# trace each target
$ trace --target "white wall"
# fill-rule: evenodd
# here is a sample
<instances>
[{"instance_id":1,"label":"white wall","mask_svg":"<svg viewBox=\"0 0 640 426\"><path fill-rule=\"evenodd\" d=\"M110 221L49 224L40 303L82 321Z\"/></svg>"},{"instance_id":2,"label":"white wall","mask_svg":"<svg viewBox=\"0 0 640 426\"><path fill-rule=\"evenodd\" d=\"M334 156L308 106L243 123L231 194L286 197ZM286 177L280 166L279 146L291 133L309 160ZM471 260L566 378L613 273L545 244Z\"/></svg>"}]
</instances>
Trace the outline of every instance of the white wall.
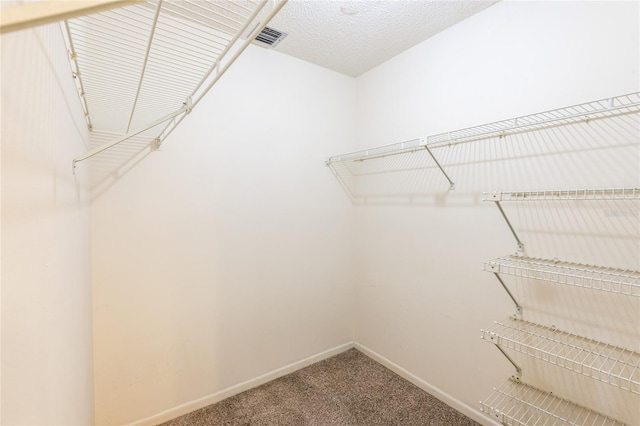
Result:
<instances>
[{"instance_id":1,"label":"white wall","mask_svg":"<svg viewBox=\"0 0 640 426\"><path fill-rule=\"evenodd\" d=\"M477 403L514 372L512 367L493 346L479 340L480 330L515 312L512 304L493 276L481 271L482 261L515 252L515 243L495 206L480 201L481 191L597 187L638 186L638 119L624 118L439 149L435 152L457 185L453 192L433 164L427 162L429 176L407 173L410 182L401 182L389 174L386 197L372 197L356 207L356 341L413 374L471 411L479 408ZM635 2L501 2L399 55L357 79L357 145L367 148L639 90L639 4ZM530 255L638 269L640 246L638 205L591 205L588 209L564 204L508 207ZM640 307L628 298L510 280L511 289L525 306L525 317L638 350ZM555 386L559 393L636 425L640 420L638 398L572 375L562 375L538 364L526 365L524 378L541 386ZM413 160L389 159L387 166L417 167ZM637 214L607 215L608 208Z\"/></svg>"},{"instance_id":2,"label":"white wall","mask_svg":"<svg viewBox=\"0 0 640 426\"><path fill-rule=\"evenodd\" d=\"M88 195L86 190L87 174L80 170L74 177L71 167L71 159L85 150L88 133L73 82L59 25L52 25L5 35L0 38L2 56L1 105L1 242L2 246L1 281L1 351L2 424L84 425L93 423L92 332Z\"/></svg>"},{"instance_id":3,"label":"white wall","mask_svg":"<svg viewBox=\"0 0 640 426\"><path fill-rule=\"evenodd\" d=\"M92 206L92 255L93 259L96 420L97 424L121 424L140 420L200 399L209 403L228 388L352 340L353 209L323 162L330 153L352 150L355 138L355 80L281 54L251 46L157 153L152 153L94 199Z\"/></svg>"}]
</instances>

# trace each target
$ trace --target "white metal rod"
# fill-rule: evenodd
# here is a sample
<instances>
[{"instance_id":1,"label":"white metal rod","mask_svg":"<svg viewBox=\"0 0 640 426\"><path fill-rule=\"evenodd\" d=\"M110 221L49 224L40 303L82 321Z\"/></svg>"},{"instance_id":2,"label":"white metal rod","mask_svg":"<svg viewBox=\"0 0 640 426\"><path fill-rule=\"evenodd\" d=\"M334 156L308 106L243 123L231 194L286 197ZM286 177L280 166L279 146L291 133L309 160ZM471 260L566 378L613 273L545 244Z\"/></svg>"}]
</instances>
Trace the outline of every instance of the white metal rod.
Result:
<instances>
[{"instance_id":1,"label":"white metal rod","mask_svg":"<svg viewBox=\"0 0 640 426\"><path fill-rule=\"evenodd\" d=\"M188 102L177 110L157 120L134 131L128 133L120 137L115 140L95 148L78 157L73 159L73 163L74 169L76 163L87 159L126 140L162 123L190 110L191 107Z\"/></svg>"},{"instance_id":2,"label":"white metal rod","mask_svg":"<svg viewBox=\"0 0 640 426\"><path fill-rule=\"evenodd\" d=\"M134 100L128 124L125 132L129 132L131 124L137 105L138 100L144 77L154 36L157 23L162 5L163 0L159 0L157 4L153 22L151 27L148 41L142 68L140 75L138 86Z\"/></svg>"},{"instance_id":3,"label":"white metal rod","mask_svg":"<svg viewBox=\"0 0 640 426\"><path fill-rule=\"evenodd\" d=\"M12 7L3 8L0 17L0 34L2 34L64 20L76 17L120 7L140 2L145 0L100 0L82 1L78 0L76 1L52 1L31 3Z\"/></svg>"}]
</instances>

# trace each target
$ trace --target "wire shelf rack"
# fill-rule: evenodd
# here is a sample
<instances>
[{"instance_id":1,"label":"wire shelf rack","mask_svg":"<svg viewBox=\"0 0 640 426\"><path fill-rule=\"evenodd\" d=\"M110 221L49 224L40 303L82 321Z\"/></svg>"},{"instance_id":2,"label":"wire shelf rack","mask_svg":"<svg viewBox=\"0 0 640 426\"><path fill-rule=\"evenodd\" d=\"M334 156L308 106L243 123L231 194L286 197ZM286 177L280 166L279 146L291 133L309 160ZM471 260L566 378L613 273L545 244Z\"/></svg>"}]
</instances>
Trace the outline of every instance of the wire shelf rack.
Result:
<instances>
[{"instance_id":1,"label":"wire shelf rack","mask_svg":"<svg viewBox=\"0 0 640 426\"><path fill-rule=\"evenodd\" d=\"M484 262L483 267L484 271L556 283L566 285L632 296L640 297L640 271L629 270L552 260L525 257L512 255L497 258Z\"/></svg>"},{"instance_id":2,"label":"wire shelf rack","mask_svg":"<svg viewBox=\"0 0 640 426\"><path fill-rule=\"evenodd\" d=\"M511 378L498 388L485 400L480 402L482 412L506 425L531 426L537 425L614 426L625 426L625 424L605 415L598 413L555 395L538 389L513 378Z\"/></svg>"},{"instance_id":3,"label":"wire shelf rack","mask_svg":"<svg viewBox=\"0 0 640 426\"><path fill-rule=\"evenodd\" d=\"M364 161L369 159L414 152L427 146L431 149L495 137L503 137L513 134L579 123L609 117L640 112L640 91L627 94L589 102L539 113L518 117L458 130L429 136L425 139L419 139L376 147L331 157L327 160L327 164L350 161Z\"/></svg>"},{"instance_id":4,"label":"wire shelf rack","mask_svg":"<svg viewBox=\"0 0 640 426\"><path fill-rule=\"evenodd\" d=\"M145 130L162 142L204 96L287 0L204 0L194 1L172 0L148 0L122 7L67 20L63 27L73 74L82 103L89 128L126 135L138 130Z\"/></svg>"},{"instance_id":5,"label":"wire shelf rack","mask_svg":"<svg viewBox=\"0 0 640 426\"><path fill-rule=\"evenodd\" d=\"M617 387L635 394L640 394L640 353L563 331L511 317L501 322L495 322L491 328L481 330L481 338L500 347L512 350L544 361Z\"/></svg>"},{"instance_id":6,"label":"wire shelf rack","mask_svg":"<svg viewBox=\"0 0 640 426\"><path fill-rule=\"evenodd\" d=\"M557 190L521 191L515 191L507 192L501 191L483 192L483 201L544 201L567 200L640 200L640 188L636 187L630 187L628 188L581 189Z\"/></svg>"},{"instance_id":7,"label":"wire shelf rack","mask_svg":"<svg viewBox=\"0 0 640 426\"><path fill-rule=\"evenodd\" d=\"M589 121L623 114L636 113L640 111L640 92L632 93L538 113L495 122L430 136L426 139L429 146L435 147L445 145L450 145L495 137L502 137L513 134Z\"/></svg>"}]
</instances>

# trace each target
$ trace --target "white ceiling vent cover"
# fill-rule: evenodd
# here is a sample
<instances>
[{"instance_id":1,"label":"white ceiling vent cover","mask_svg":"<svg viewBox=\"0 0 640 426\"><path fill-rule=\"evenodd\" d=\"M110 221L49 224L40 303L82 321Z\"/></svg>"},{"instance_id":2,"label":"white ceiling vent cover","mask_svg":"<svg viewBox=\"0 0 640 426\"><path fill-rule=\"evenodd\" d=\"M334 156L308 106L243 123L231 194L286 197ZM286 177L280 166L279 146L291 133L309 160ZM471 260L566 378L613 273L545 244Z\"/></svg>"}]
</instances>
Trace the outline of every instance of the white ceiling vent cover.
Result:
<instances>
[{"instance_id":1,"label":"white ceiling vent cover","mask_svg":"<svg viewBox=\"0 0 640 426\"><path fill-rule=\"evenodd\" d=\"M255 40L261 44L265 45L272 48L277 46L288 34L284 32L268 26L265 26L263 30L256 36Z\"/></svg>"}]
</instances>

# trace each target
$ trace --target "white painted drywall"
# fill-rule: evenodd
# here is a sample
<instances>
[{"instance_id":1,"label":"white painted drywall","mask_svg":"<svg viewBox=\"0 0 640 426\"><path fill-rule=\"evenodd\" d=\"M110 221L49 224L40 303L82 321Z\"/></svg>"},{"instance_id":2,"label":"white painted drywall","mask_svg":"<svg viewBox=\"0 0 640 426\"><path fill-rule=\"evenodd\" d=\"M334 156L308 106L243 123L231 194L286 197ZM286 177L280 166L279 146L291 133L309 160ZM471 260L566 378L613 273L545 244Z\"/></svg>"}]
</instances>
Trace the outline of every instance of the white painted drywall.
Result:
<instances>
[{"instance_id":1,"label":"white painted drywall","mask_svg":"<svg viewBox=\"0 0 640 426\"><path fill-rule=\"evenodd\" d=\"M481 271L482 261L515 252L515 242L494 205L480 202L481 191L598 187L638 186L639 172L638 122L628 118L556 130L435 150L457 185L453 192L435 167L415 198L395 197L391 187L385 198L371 198L356 207L356 341L461 402L473 407L515 371L493 346L479 340L480 329L515 312L512 304L493 276ZM372 147L639 90L639 4L635 2L501 2L399 55L357 79L357 147ZM595 204L586 209L563 203L541 207L508 207L530 255L638 269L640 246L638 204L628 206ZM508 283L525 306L525 317L638 350L640 315L638 303L625 297L512 281ZM524 378L633 424L640 423L638 398L572 374L563 374L538 364L526 365ZM415 189L420 182L409 182L406 186ZM610 208L626 214L612 215Z\"/></svg>"},{"instance_id":2,"label":"white painted drywall","mask_svg":"<svg viewBox=\"0 0 640 426\"><path fill-rule=\"evenodd\" d=\"M61 425L84 425L93 423L92 310L89 244L88 174L80 169L74 177L71 166L71 158L83 152L88 141L88 132L73 82L60 27L56 24L4 35L0 38L2 59L1 98L1 242L2 246L1 293L1 351L2 424Z\"/></svg>"},{"instance_id":3,"label":"white painted drywall","mask_svg":"<svg viewBox=\"0 0 640 426\"><path fill-rule=\"evenodd\" d=\"M92 256L93 262L96 423L119 424L137 421L214 394L352 340L353 209L324 163L327 154L353 150L355 137L355 80L279 53L251 46L177 130L167 139L160 152L153 152L109 187L96 194L92 204Z\"/></svg>"}]
</instances>

